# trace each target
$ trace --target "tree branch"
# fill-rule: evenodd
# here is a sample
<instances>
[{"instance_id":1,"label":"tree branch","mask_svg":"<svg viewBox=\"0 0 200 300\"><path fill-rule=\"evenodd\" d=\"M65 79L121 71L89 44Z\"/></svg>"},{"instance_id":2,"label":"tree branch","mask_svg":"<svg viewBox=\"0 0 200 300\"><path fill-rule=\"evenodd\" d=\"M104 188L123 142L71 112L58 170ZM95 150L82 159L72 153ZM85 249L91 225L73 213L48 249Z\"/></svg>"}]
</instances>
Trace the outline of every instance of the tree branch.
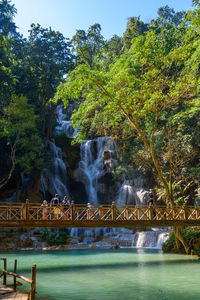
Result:
<instances>
[{"instance_id":1,"label":"tree branch","mask_svg":"<svg viewBox=\"0 0 200 300\"><path fill-rule=\"evenodd\" d=\"M14 171L16 164L16 158L15 153L16 155L16 150L17 144L19 140L19 133L18 131L14 145L11 148L11 159L12 165L7 177L6 177L0 181L0 189L8 183Z\"/></svg>"}]
</instances>

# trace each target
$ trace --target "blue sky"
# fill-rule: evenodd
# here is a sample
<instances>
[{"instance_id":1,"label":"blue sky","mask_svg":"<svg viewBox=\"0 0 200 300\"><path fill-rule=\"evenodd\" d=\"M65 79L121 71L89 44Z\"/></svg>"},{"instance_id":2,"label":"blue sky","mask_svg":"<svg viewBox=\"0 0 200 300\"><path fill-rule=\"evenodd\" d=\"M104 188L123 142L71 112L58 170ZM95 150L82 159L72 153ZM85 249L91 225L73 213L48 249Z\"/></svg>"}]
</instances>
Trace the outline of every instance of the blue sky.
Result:
<instances>
[{"instance_id":1,"label":"blue sky","mask_svg":"<svg viewBox=\"0 0 200 300\"><path fill-rule=\"evenodd\" d=\"M95 23L99 23L102 28L102 34L107 39L111 38L114 34L121 36L125 30L128 17L140 15L142 20L146 23L157 16L157 11L159 7L166 5L175 9L175 11L186 10L190 9L191 7L192 0L13 0L12 2L18 10L18 12L15 18L16 25L19 27L19 31L27 38L29 28L31 23L38 23L43 27L47 28L51 26L52 29L60 31L66 37L71 38L75 33L77 29L87 30L89 26Z\"/></svg>"}]
</instances>

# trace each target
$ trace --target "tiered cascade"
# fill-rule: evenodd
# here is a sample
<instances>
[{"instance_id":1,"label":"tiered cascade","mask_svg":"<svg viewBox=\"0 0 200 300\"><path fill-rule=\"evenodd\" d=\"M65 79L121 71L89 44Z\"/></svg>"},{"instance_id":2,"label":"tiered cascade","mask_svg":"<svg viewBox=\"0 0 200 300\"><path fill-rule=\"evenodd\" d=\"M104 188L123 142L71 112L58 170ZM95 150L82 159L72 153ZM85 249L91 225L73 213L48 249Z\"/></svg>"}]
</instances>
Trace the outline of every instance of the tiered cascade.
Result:
<instances>
[{"instance_id":1,"label":"tiered cascade","mask_svg":"<svg viewBox=\"0 0 200 300\"><path fill-rule=\"evenodd\" d=\"M41 176L40 185L40 190L42 194L43 198L45 198L47 194L48 193L53 196L53 195L57 194L63 199L64 195L67 195L69 198L69 193L67 187L67 173L66 166L62 158L62 152L60 148L56 146L54 142L49 141L49 147L53 157L53 165L49 168L44 168Z\"/></svg>"},{"instance_id":2,"label":"tiered cascade","mask_svg":"<svg viewBox=\"0 0 200 300\"><path fill-rule=\"evenodd\" d=\"M100 137L94 140L87 140L82 143L80 147L80 160L78 169L74 171L75 179L84 185L87 197L87 201L93 205L99 205L99 195L106 195L107 190L104 181L102 184L102 179L113 172L114 168L117 164L118 151L116 143L110 138L106 137ZM93 244L96 240L102 240L96 243L101 246L106 246L108 242L115 243L122 247L151 247L160 248L162 243L166 240L167 236L166 232L160 231L155 231L135 232L129 229L117 229L103 228L89 229L71 228L70 235L81 239L83 243ZM123 183L116 182L115 184L118 188L109 200L110 202L115 201L116 205L132 204L137 205L146 205L148 199L149 191L145 184L145 180L141 173L134 172L131 179L125 179ZM59 195L68 194L66 187L66 169L60 148L56 147L54 143L50 142L51 149L54 154L54 166L52 170L44 170L42 175L41 186L43 193L48 190L52 192L56 191ZM63 113L62 107L58 107L57 111L59 126L56 127L56 133L66 132L67 136L72 138L78 132L73 130L70 120L66 121L66 114ZM77 203L81 200L75 199ZM48 177L48 185L46 179Z\"/></svg>"}]
</instances>

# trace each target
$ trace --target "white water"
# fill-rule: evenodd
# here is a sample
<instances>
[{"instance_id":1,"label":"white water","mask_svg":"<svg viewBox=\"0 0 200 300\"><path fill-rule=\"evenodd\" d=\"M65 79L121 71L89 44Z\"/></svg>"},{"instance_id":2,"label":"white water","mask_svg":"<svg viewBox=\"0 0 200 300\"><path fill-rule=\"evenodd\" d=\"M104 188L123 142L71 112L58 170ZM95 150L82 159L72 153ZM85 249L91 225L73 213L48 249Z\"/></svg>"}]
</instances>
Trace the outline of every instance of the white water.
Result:
<instances>
[{"instance_id":1,"label":"white water","mask_svg":"<svg viewBox=\"0 0 200 300\"><path fill-rule=\"evenodd\" d=\"M88 202L97 206L98 202L98 191L100 191L103 186L99 183L99 179L103 177L106 172L111 172L116 164L116 159L114 159L114 152L117 148L116 144L109 138L105 137L100 137L95 140L90 140L84 141L81 145L80 150L80 154L81 158L79 163L79 167L76 173L76 177L78 181L81 181L84 185L86 190ZM108 157L106 161L106 167L105 164L104 156L105 150Z\"/></svg>"},{"instance_id":2,"label":"white water","mask_svg":"<svg viewBox=\"0 0 200 300\"><path fill-rule=\"evenodd\" d=\"M136 240L132 245L133 247L140 248L156 248L161 249L163 243L167 240L168 236L168 234L167 232L153 231L146 231L144 232L137 232L136 236Z\"/></svg>"},{"instance_id":3,"label":"white water","mask_svg":"<svg viewBox=\"0 0 200 300\"><path fill-rule=\"evenodd\" d=\"M84 141L81 145L80 150L80 158L79 166L75 173L76 179L84 184L86 190L88 202L94 205L98 205L98 192L104 192L104 186L100 183L100 179L107 173L112 173L117 163L118 152L116 143L111 140L113 139L106 137L100 137L96 139ZM150 247L161 248L162 243L167 239L167 233L162 231L156 231L134 232L131 230L123 228L115 229L104 228L88 229L72 228L69 234L73 237L82 237L84 241L89 244L93 244L105 246L107 244L116 242L121 247ZM45 169L42 175L41 184L41 188L44 194L48 189L52 194L57 193L60 195L68 194L66 186L66 166L62 159L62 153L60 148L56 147L54 143L50 142L50 146L51 150L54 155L54 166L52 170ZM125 179L114 199L110 199L110 202L115 201L117 205L131 204L140 205L146 205L148 200L149 192L148 188L144 188L144 180L141 174L135 172L129 180ZM71 126L71 122L66 120L66 114L64 114L61 106L57 107L58 122L59 124L56 128L56 133L65 132L70 138L76 135L78 128L75 132ZM95 243L96 238L102 236L102 241Z\"/></svg>"},{"instance_id":4,"label":"white water","mask_svg":"<svg viewBox=\"0 0 200 300\"><path fill-rule=\"evenodd\" d=\"M49 142L49 147L51 152L53 156L53 165L49 168L45 168L43 169L41 178L40 183L40 189L42 193L43 197L45 197L47 192L49 192L52 196L56 194L58 194L61 199L66 195L69 197L69 193L67 187L67 173L66 166L62 158L62 152L60 148L56 146L54 142Z\"/></svg>"},{"instance_id":5,"label":"white water","mask_svg":"<svg viewBox=\"0 0 200 300\"><path fill-rule=\"evenodd\" d=\"M144 179L142 175L137 172L133 174L132 175L132 179L126 180L128 179L124 180L124 181L119 189L118 194L116 201L116 204L121 205L126 205L131 204L143 206L143 205L147 205L149 198L149 190L145 189L144 186Z\"/></svg>"}]
</instances>

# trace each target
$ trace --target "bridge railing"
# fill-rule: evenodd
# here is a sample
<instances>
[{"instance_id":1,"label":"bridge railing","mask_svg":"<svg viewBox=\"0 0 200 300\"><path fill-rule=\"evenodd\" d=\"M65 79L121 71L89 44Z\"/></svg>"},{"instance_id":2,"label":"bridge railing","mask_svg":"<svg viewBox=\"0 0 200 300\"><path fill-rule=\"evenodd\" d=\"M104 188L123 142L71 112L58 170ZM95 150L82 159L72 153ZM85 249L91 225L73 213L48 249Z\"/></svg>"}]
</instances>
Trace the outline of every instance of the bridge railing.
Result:
<instances>
[{"instance_id":1,"label":"bridge railing","mask_svg":"<svg viewBox=\"0 0 200 300\"><path fill-rule=\"evenodd\" d=\"M159 220L200 220L200 206L178 206L174 207L154 206L153 205L147 206L123 205L116 205L114 202L110 205L102 205L96 206L89 204L74 204L74 202L70 205L61 205L53 206L49 205L46 207L41 206L41 204L30 203L28 202L21 204L0 204L0 221L17 221L21 220L38 221L52 221L56 220L71 221L118 221L133 220L138 221Z\"/></svg>"}]
</instances>

